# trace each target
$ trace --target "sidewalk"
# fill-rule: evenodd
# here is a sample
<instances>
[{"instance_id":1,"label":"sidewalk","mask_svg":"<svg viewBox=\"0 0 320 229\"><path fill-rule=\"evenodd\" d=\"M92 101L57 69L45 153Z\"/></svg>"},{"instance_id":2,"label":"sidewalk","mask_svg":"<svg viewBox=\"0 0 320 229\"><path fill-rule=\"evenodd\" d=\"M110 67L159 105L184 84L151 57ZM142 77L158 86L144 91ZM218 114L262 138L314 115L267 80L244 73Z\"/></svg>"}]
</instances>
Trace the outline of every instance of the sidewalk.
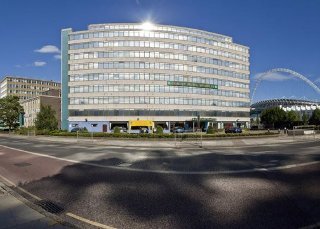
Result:
<instances>
[{"instance_id":1,"label":"sidewalk","mask_svg":"<svg viewBox=\"0 0 320 229\"><path fill-rule=\"evenodd\" d=\"M180 138L167 140L168 139L138 139L123 139L101 138L85 138L67 137L45 136L33 136L11 135L6 135L6 136L18 139L26 139L43 141L48 142L54 142L69 143L73 145L102 145L106 146L127 147L155 148L193 148L198 147L201 143L203 147L210 149L218 147L234 147L249 146L266 145L275 144L292 143L312 141L320 141L320 135L318 134L316 135L288 136L289 135L269 136L247 137L224 138L212 139L207 139L203 138L201 142L200 138L198 139L190 139L184 140Z\"/></svg>"},{"instance_id":2,"label":"sidewalk","mask_svg":"<svg viewBox=\"0 0 320 229\"><path fill-rule=\"evenodd\" d=\"M0 182L0 229L21 229L30 228L35 229L39 228L44 229L48 228L49 229L64 229L69 228L60 224L54 220L40 213L26 205L23 201L22 197L14 197L11 190L6 186Z\"/></svg>"}]
</instances>

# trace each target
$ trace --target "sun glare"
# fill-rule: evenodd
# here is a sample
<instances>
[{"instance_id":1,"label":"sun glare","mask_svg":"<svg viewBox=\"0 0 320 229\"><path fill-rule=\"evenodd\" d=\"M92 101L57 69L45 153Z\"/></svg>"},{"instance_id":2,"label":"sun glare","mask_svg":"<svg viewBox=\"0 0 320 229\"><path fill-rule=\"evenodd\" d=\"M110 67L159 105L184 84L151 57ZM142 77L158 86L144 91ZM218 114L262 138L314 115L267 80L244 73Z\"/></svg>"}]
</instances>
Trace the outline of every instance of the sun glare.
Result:
<instances>
[{"instance_id":1,"label":"sun glare","mask_svg":"<svg viewBox=\"0 0 320 229\"><path fill-rule=\"evenodd\" d=\"M141 24L141 29L144 30L153 30L155 28L154 24L148 21Z\"/></svg>"}]
</instances>

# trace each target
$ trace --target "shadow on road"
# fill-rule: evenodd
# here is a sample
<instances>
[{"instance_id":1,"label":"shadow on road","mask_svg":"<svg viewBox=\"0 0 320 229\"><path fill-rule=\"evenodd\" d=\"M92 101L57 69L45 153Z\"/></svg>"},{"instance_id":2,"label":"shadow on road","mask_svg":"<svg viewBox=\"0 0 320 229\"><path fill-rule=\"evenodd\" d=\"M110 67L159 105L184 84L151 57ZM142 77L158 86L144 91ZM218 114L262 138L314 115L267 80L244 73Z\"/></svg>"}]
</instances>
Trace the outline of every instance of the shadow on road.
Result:
<instances>
[{"instance_id":1,"label":"shadow on road","mask_svg":"<svg viewBox=\"0 0 320 229\"><path fill-rule=\"evenodd\" d=\"M30 192L59 205L64 213L70 212L100 223L120 228L296 228L313 224L320 220L320 193L319 186L320 168L318 164L309 167L263 173L254 173L219 175L181 175L135 172L103 168L80 164L74 164L65 167L56 175L20 185ZM112 158L108 159L88 162L97 164L114 165L122 162ZM193 158L197 163L208 160L207 156ZM163 169L158 165L145 161L153 169ZM315 159L319 159L319 155L314 155Z\"/></svg>"}]
</instances>

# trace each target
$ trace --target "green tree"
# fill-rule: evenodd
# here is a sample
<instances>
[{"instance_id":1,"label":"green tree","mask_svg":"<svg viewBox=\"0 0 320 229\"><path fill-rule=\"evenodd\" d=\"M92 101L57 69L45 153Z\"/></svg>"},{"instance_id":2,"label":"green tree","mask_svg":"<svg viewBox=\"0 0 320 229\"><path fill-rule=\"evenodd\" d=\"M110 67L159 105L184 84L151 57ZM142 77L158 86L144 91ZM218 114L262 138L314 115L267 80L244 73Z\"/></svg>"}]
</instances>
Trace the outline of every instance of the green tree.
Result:
<instances>
[{"instance_id":1,"label":"green tree","mask_svg":"<svg viewBox=\"0 0 320 229\"><path fill-rule=\"evenodd\" d=\"M50 131L58 129L58 122L55 116L55 114L56 112L52 109L50 105L41 105L40 107L40 111L37 115L36 119L35 124L36 129L41 130L48 130Z\"/></svg>"},{"instance_id":2,"label":"green tree","mask_svg":"<svg viewBox=\"0 0 320 229\"><path fill-rule=\"evenodd\" d=\"M314 110L311 117L310 116L309 123L312 125L320 125L320 109L318 108Z\"/></svg>"},{"instance_id":3,"label":"green tree","mask_svg":"<svg viewBox=\"0 0 320 229\"><path fill-rule=\"evenodd\" d=\"M259 125L260 123L260 118L258 116L256 119L256 124Z\"/></svg>"},{"instance_id":4,"label":"green tree","mask_svg":"<svg viewBox=\"0 0 320 229\"><path fill-rule=\"evenodd\" d=\"M163 134L163 128L161 126L157 126L156 129L156 133L159 134Z\"/></svg>"},{"instance_id":5,"label":"green tree","mask_svg":"<svg viewBox=\"0 0 320 229\"><path fill-rule=\"evenodd\" d=\"M214 134L215 132L215 130L213 126L208 126L207 130L207 134Z\"/></svg>"},{"instance_id":6,"label":"green tree","mask_svg":"<svg viewBox=\"0 0 320 229\"><path fill-rule=\"evenodd\" d=\"M120 134L121 132L121 131L120 127L116 126L114 129L114 133L116 134Z\"/></svg>"},{"instance_id":7,"label":"green tree","mask_svg":"<svg viewBox=\"0 0 320 229\"><path fill-rule=\"evenodd\" d=\"M270 108L263 111L261 115L261 122L266 126L276 128L284 126L286 121L286 112L282 109L278 107L272 107L274 108Z\"/></svg>"},{"instance_id":8,"label":"green tree","mask_svg":"<svg viewBox=\"0 0 320 229\"><path fill-rule=\"evenodd\" d=\"M300 122L300 118L298 113L294 111L290 110L292 111L288 111L286 115L286 119L289 126L292 127L294 123L298 122L299 120Z\"/></svg>"},{"instance_id":9,"label":"green tree","mask_svg":"<svg viewBox=\"0 0 320 229\"><path fill-rule=\"evenodd\" d=\"M308 117L305 112L304 114L303 112L302 119L301 117L303 124L304 125L308 125L309 118Z\"/></svg>"},{"instance_id":10,"label":"green tree","mask_svg":"<svg viewBox=\"0 0 320 229\"><path fill-rule=\"evenodd\" d=\"M8 126L10 130L11 129L12 129L17 122L20 114L21 113L23 112L23 108L20 104L19 102L19 98L16 96L7 96L5 97L0 99L0 119L4 126Z\"/></svg>"}]
</instances>

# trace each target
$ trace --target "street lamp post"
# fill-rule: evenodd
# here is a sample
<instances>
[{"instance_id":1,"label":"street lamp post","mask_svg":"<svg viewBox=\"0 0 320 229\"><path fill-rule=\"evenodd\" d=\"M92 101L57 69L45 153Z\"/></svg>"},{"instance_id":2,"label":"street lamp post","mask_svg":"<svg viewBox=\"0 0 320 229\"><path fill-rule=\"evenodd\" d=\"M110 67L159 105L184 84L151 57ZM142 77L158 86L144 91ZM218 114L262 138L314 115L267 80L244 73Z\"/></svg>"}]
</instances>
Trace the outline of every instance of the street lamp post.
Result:
<instances>
[{"instance_id":1,"label":"street lamp post","mask_svg":"<svg viewBox=\"0 0 320 229\"><path fill-rule=\"evenodd\" d=\"M197 122L198 120L197 127L198 131L200 128L200 114L198 111L197 116Z\"/></svg>"}]
</instances>

